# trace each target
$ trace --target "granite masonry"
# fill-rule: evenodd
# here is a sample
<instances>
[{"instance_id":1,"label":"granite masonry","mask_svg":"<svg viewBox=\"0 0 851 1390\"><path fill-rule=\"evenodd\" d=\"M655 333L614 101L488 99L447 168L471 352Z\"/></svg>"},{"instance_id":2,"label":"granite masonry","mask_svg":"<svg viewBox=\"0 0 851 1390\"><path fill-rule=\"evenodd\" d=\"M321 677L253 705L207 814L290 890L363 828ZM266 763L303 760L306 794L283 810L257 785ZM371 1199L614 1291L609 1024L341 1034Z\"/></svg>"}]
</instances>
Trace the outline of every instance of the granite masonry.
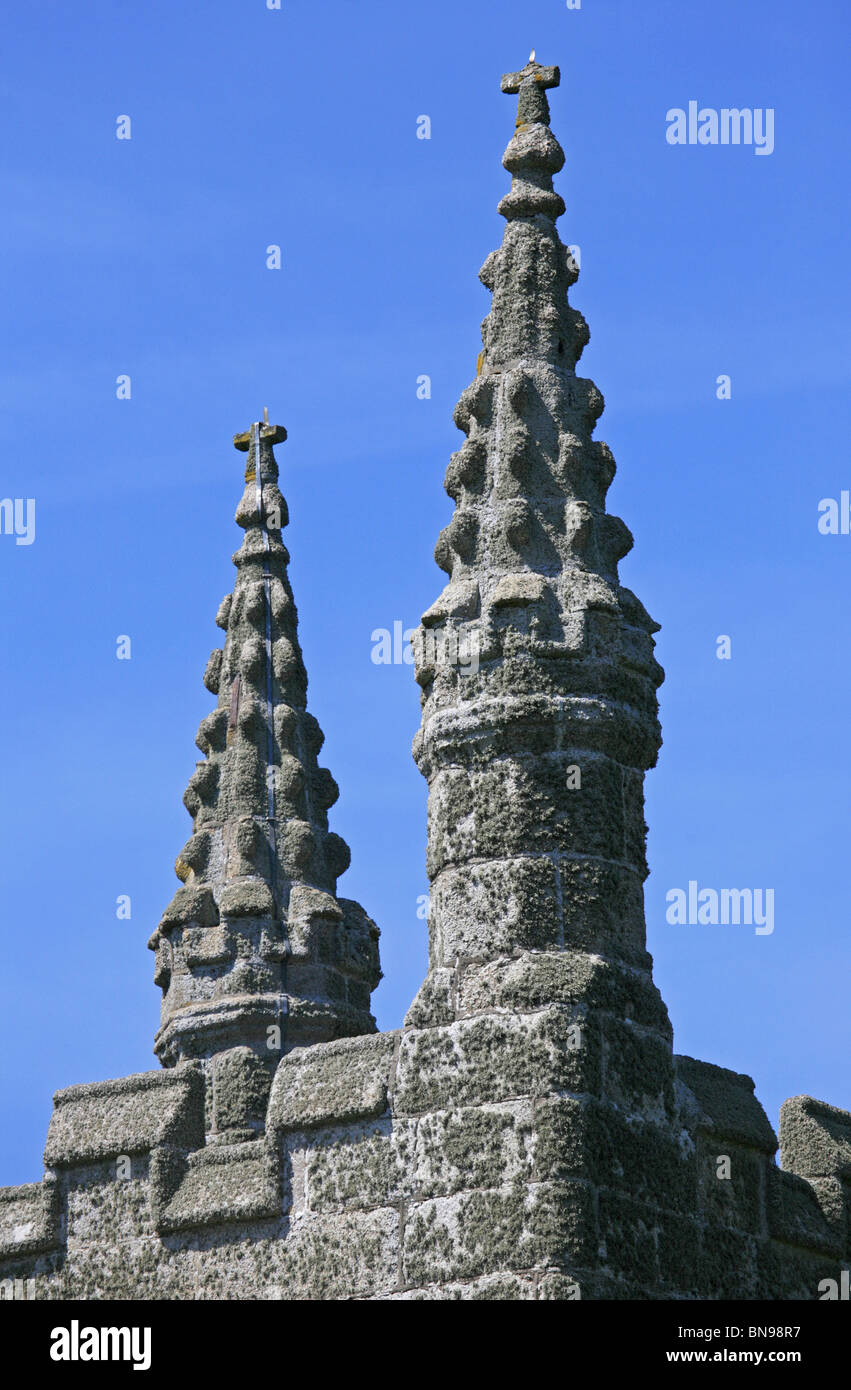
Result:
<instances>
[{"instance_id":1,"label":"granite masonry","mask_svg":"<svg viewBox=\"0 0 851 1390\"><path fill-rule=\"evenodd\" d=\"M201 759L184 796L194 829L176 864L180 886L150 941L163 1002L155 1072L61 1090L55 1097L42 1182L0 1190L0 1294L48 1299L497 1299L502 1300L821 1299L840 1286L851 1259L851 1113L803 1096L784 1104L778 1142L747 1076L674 1054L670 1024L645 949L643 780L660 747L653 619L617 576L632 536L604 505L615 467L609 448L592 437L604 400L594 384L575 373L589 330L567 295L579 272L555 227L564 205L552 182L565 157L549 126L548 95L560 74L531 60L501 84L518 98L517 124L502 160L512 184L499 206L506 233L479 273L492 296L476 377L454 411L465 441L450 461L445 485L457 508L435 551L447 585L423 618L415 647L423 715L413 754L428 784L429 972L399 1031L376 1033L369 996L379 979L378 930L360 905L336 894L349 850L327 824L337 785L317 761L323 734L306 705L306 682L281 530L288 522L273 451L286 432L263 421L234 441L247 456L236 583L216 617L225 635L204 676L218 703L198 732Z\"/></svg>"}]
</instances>

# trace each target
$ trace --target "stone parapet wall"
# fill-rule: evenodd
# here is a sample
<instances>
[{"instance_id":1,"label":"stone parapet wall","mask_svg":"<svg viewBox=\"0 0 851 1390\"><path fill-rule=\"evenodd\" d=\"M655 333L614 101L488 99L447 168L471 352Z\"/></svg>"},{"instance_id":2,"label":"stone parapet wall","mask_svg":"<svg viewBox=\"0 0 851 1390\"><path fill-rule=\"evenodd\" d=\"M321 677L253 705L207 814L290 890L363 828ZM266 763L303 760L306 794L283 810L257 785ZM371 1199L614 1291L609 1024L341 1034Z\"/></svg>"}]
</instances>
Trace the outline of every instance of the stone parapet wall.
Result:
<instances>
[{"instance_id":1,"label":"stone parapet wall","mask_svg":"<svg viewBox=\"0 0 851 1390\"><path fill-rule=\"evenodd\" d=\"M628 1095L622 1081L626 1033L606 1034L606 1004L619 997L617 971L590 981L573 970L572 1002L565 959L531 954L495 965L463 997L480 1007L466 1018L317 1045L287 1054L276 1068L262 1136L240 1143L204 1143L204 1072L199 1062L57 1093L46 1149L47 1172L43 1182L0 1191L0 1273L6 1293L33 1279L36 1298L494 1299L818 1298L822 1279L838 1280L850 1257L848 1191L851 1114L802 1097L787 1103L783 1115L784 1156L808 1174L776 1167L777 1141L746 1077L688 1058L670 1058L667 1076L656 1049L642 1050L654 1019L637 1025L628 1071L637 1079ZM575 1046L571 1028L579 1015L587 1038ZM560 979L562 998L542 1005L536 992L555 994Z\"/></svg>"}]
</instances>

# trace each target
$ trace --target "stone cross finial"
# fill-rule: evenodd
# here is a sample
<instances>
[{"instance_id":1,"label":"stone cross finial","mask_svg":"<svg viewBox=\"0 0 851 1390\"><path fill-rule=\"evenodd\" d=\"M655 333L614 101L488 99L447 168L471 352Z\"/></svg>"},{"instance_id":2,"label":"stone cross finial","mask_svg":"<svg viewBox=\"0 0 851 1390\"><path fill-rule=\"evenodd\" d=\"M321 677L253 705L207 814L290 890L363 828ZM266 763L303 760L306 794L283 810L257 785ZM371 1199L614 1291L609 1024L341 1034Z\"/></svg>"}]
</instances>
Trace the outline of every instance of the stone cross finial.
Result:
<instances>
[{"instance_id":1,"label":"stone cross finial","mask_svg":"<svg viewBox=\"0 0 851 1390\"><path fill-rule=\"evenodd\" d=\"M519 71L503 75L501 79L501 91L506 94L518 94L523 83L531 80L544 89L557 87L560 83L560 69L556 66L544 67L536 63L533 50L529 60L523 69Z\"/></svg>"},{"instance_id":2,"label":"stone cross finial","mask_svg":"<svg viewBox=\"0 0 851 1390\"><path fill-rule=\"evenodd\" d=\"M519 71L503 75L501 79L501 91L507 94L518 94L518 103L516 127L539 124L549 126L549 108L545 90L558 86L560 82L559 67L544 67L535 62L534 49L525 67Z\"/></svg>"},{"instance_id":3,"label":"stone cross finial","mask_svg":"<svg viewBox=\"0 0 851 1390\"><path fill-rule=\"evenodd\" d=\"M264 421L259 423L261 440L274 445L285 441L287 437L286 429L282 426L271 425L268 420L268 410L264 406ZM247 431L233 436L233 442L236 449L243 452L249 451L253 437L253 427Z\"/></svg>"}]
</instances>

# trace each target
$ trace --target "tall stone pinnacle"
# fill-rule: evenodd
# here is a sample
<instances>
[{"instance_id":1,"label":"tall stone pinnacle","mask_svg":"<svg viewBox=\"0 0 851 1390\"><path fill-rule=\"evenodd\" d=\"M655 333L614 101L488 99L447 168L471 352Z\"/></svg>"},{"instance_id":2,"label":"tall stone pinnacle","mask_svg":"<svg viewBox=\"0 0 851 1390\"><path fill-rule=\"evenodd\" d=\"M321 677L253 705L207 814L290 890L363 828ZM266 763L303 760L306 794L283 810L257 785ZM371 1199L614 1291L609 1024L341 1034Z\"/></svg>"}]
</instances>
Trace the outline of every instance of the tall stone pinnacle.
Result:
<instances>
[{"instance_id":1,"label":"tall stone pinnacle","mask_svg":"<svg viewBox=\"0 0 851 1390\"><path fill-rule=\"evenodd\" d=\"M336 896L336 881L349 865L349 849L328 827L327 811L339 794L332 775L316 763L324 735L306 706L307 678L297 636L297 615L287 571L289 556L280 536L289 519L272 446L287 439L284 428L258 422L233 440L237 449L247 453L245 488L235 516L246 535L233 560L238 572L233 593L224 598L215 620L226 635L223 648L212 652L203 680L218 700L216 709L202 721L196 741L203 754L183 799L193 819L193 833L176 861L181 884L148 945L156 952L155 982L163 988L162 1019L154 1049L165 1067L190 1058L201 1059L212 1077L217 1069L230 1078L220 1094L233 1094L232 1071L258 1076L240 1091L262 1093L282 1051L319 1041L374 1031L369 994L379 980L377 929L357 903ZM214 1115L214 1130L231 1131L262 1122L261 1100L253 1116Z\"/></svg>"},{"instance_id":2,"label":"tall stone pinnacle","mask_svg":"<svg viewBox=\"0 0 851 1390\"><path fill-rule=\"evenodd\" d=\"M502 77L502 91L518 96L516 128L501 161L513 179L498 208L506 223L502 245L485 260L479 277L492 294L475 381L462 393L453 417L467 439L450 460L444 485L457 507L434 555L449 582L422 620L416 644L416 675L422 689L422 723L413 754L429 785L430 971L409 1015L410 1022L446 1020L458 1014L461 975L468 995L477 972L510 974L522 953L551 953L532 958L544 1003L562 987L575 999L601 975L623 979L623 1010L640 1009L671 1047L668 1020L652 981L645 941L642 883L646 876L643 774L655 763L660 741L656 690L664 675L653 654L656 623L618 577L618 562L633 545L629 530L604 505L616 467L608 446L592 437L604 400L593 382L575 373L589 334L584 318L567 300L579 270L555 228L565 204L552 187L565 155L549 127L548 89L559 85L559 71L530 60L522 70Z\"/></svg>"}]
</instances>

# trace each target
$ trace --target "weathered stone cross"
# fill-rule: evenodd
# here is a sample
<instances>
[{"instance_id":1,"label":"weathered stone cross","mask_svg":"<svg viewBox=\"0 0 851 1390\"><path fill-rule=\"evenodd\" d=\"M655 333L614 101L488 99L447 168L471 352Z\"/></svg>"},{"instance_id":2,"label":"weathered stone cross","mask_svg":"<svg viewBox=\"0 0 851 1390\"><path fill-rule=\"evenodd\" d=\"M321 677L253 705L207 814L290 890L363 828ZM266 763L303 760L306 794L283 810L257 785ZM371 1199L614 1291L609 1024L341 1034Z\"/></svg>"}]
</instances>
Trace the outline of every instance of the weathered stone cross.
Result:
<instances>
[{"instance_id":1,"label":"weathered stone cross","mask_svg":"<svg viewBox=\"0 0 851 1390\"><path fill-rule=\"evenodd\" d=\"M523 83L531 80L544 89L556 87L560 84L560 69L556 66L544 67L535 62L534 49L529 60L523 69L519 71L503 75L501 79L501 91L506 94L515 94L519 92Z\"/></svg>"},{"instance_id":2,"label":"weathered stone cross","mask_svg":"<svg viewBox=\"0 0 851 1390\"><path fill-rule=\"evenodd\" d=\"M260 427L260 437L262 441L274 444L284 442L287 437L287 431L283 426L271 425L268 419L268 409L264 407L264 420ZM253 438L253 428L234 436L233 440L235 448L243 452L248 452Z\"/></svg>"}]
</instances>

